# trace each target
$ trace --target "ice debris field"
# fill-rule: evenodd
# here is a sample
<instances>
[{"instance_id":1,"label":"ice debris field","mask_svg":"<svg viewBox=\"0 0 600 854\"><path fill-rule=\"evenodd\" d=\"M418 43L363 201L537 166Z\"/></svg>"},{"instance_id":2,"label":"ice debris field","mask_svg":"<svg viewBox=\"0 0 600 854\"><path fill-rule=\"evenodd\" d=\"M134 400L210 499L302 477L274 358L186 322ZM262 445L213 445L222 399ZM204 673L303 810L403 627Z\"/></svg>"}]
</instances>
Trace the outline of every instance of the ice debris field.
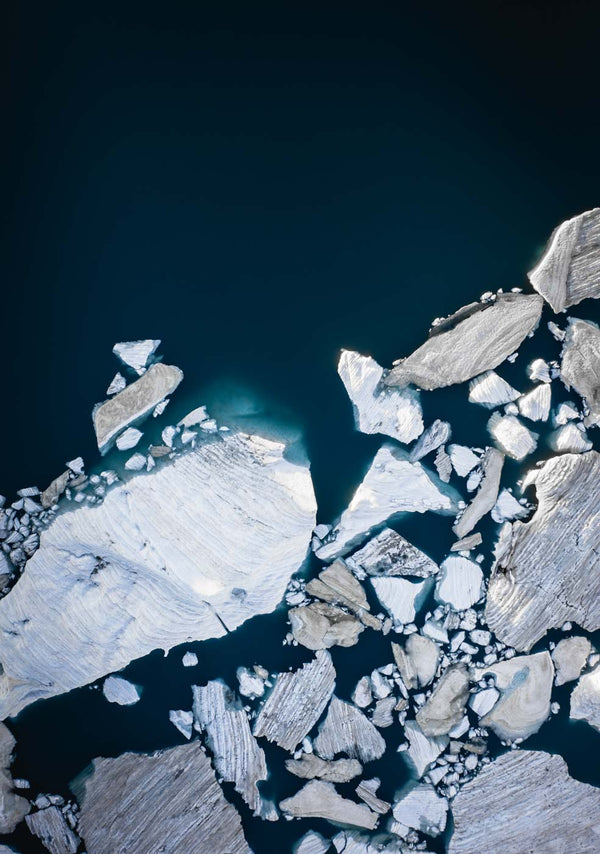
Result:
<instances>
[{"instance_id":1,"label":"ice debris field","mask_svg":"<svg viewBox=\"0 0 600 854\"><path fill-rule=\"evenodd\" d=\"M428 851L455 854L600 851L600 789L572 776L559 750L531 749L527 742L560 714L600 732L600 499L600 328L586 316L600 294L600 208L559 225L529 278L531 289L491 293L434 322L425 343L387 370L369 356L342 349L337 370L351 402L357 431L381 436L381 444L339 519L320 519L308 461L288 455L285 442L215 421L203 405L171 424L168 405L183 379L183 371L162 361L159 340L124 342L113 347L120 366L92 416L101 462L74 458L44 491L29 486L1 503L0 518L0 763L0 853L26 851L27 839L49 854L261 853L270 850L315 854ZM13 770L20 751L13 734L20 712L76 689L101 692L101 702L129 710L144 700L144 687L119 673L137 659L176 647L188 687L186 706L166 712L174 747L97 758L72 781L69 793L41 791ZM277 644L290 663L274 671L236 645L236 631L250 620L285 608L286 620ZM462 424L426 416L425 396L451 386L468 411L485 414L478 445L461 440ZM228 638L238 654L236 679L197 680L199 641ZM410 542L405 521L425 514L432 548ZM450 542L441 558L436 542Z\"/></svg>"}]
</instances>

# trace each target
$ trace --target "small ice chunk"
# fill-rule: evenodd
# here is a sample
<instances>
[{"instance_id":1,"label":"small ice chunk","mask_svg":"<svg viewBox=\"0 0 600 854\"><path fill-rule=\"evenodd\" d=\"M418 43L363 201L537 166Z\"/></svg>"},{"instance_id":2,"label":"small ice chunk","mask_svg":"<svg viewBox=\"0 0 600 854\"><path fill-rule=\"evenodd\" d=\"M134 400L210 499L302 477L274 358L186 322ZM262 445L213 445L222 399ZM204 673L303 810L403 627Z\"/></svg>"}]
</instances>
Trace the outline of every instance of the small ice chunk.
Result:
<instances>
[{"instance_id":1,"label":"small ice chunk","mask_svg":"<svg viewBox=\"0 0 600 854\"><path fill-rule=\"evenodd\" d=\"M364 676L359 679L352 695L352 700L356 706L362 709L370 705L373 700L371 688L371 682L369 676Z\"/></svg>"},{"instance_id":2,"label":"small ice chunk","mask_svg":"<svg viewBox=\"0 0 600 854\"><path fill-rule=\"evenodd\" d=\"M482 594L483 574L479 564L461 556L450 556L441 563L439 579L436 587L435 596L437 601L449 605L456 611L461 611L469 608L479 600Z\"/></svg>"},{"instance_id":3,"label":"small ice chunk","mask_svg":"<svg viewBox=\"0 0 600 854\"><path fill-rule=\"evenodd\" d=\"M126 381L120 372L117 372L113 378L106 391L107 396L115 394L123 390L126 385Z\"/></svg>"},{"instance_id":4,"label":"small ice chunk","mask_svg":"<svg viewBox=\"0 0 600 854\"><path fill-rule=\"evenodd\" d=\"M198 665L198 657L196 653L188 651L182 656L182 663L184 667L192 667Z\"/></svg>"},{"instance_id":5,"label":"small ice chunk","mask_svg":"<svg viewBox=\"0 0 600 854\"><path fill-rule=\"evenodd\" d=\"M518 408L521 415L533 421L546 421L549 415L551 403L551 385L543 383L537 386L531 391L523 395L517 402Z\"/></svg>"},{"instance_id":6,"label":"small ice chunk","mask_svg":"<svg viewBox=\"0 0 600 854\"><path fill-rule=\"evenodd\" d=\"M320 834L314 831L308 831L301 839L298 844L293 850L295 854L327 854L330 848L330 843Z\"/></svg>"},{"instance_id":7,"label":"small ice chunk","mask_svg":"<svg viewBox=\"0 0 600 854\"><path fill-rule=\"evenodd\" d=\"M128 706L137 703L141 695L141 690L128 681L120 677L110 676L104 680L103 687L103 693L108 702L115 703L119 705Z\"/></svg>"},{"instance_id":8,"label":"small ice chunk","mask_svg":"<svg viewBox=\"0 0 600 854\"><path fill-rule=\"evenodd\" d=\"M147 339L137 341L123 342L115 344L113 348L113 352L120 360L124 364L132 368L139 375L143 374L150 358L160 344L160 340Z\"/></svg>"},{"instance_id":9,"label":"small ice chunk","mask_svg":"<svg viewBox=\"0 0 600 854\"><path fill-rule=\"evenodd\" d=\"M431 784L422 783L413 787L394 804L393 813L395 819L407 827L418 830L427 835L435 837L441 834L445 830L448 808L448 801L444 798L439 796Z\"/></svg>"},{"instance_id":10,"label":"small ice chunk","mask_svg":"<svg viewBox=\"0 0 600 854\"><path fill-rule=\"evenodd\" d=\"M188 741L191 738L193 726L193 714L191 711L177 710L169 710L169 719Z\"/></svg>"},{"instance_id":11,"label":"small ice chunk","mask_svg":"<svg viewBox=\"0 0 600 854\"><path fill-rule=\"evenodd\" d=\"M508 489L502 489L497 501L492 510L491 514L494 521L499 523L527 517L530 511L530 506L521 504L512 494Z\"/></svg>"},{"instance_id":12,"label":"small ice chunk","mask_svg":"<svg viewBox=\"0 0 600 854\"><path fill-rule=\"evenodd\" d=\"M540 358L538 358L531 362L527 369L528 375L531 380L535 382L551 383L550 367L546 361Z\"/></svg>"},{"instance_id":13,"label":"small ice chunk","mask_svg":"<svg viewBox=\"0 0 600 854\"><path fill-rule=\"evenodd\" d=\"M469 386L469 402L478 404L490 409L492 409L520 398L520 392L515 389L494 371L490 370L482 374L470 381Z\"/></svg>"},{"instance_id":14,"label":"small ice chunk","mask_svg":"<svg viewBox=\"0 0 600 854\"><path fill-rule=\"evenodd\" d=\"M559 453L583 453L589 450L593 447L592 442L588 439L586 430L580 425L572 422L570 422L558 428L548 436L548 445L555 451Z\"/></svg>"},{"instance_id":15,"label":"small ice chunk","mask_svg":"<svg viewBox=\"0 0 600 854\"><path fill-rule=\"evenodd\" d=\"M130 427L125 430L116 440L116 445L119 450L129 450L137 445L143 434L140 430Z\"/></svg>"},{"instance_id":16,"label":"small ice chunk","mask_svg":"<svg viewBox=\"0 0 600 854\"><path fill-rule=\"evenodd\" d=\"M573 401L566 401L559 404L553 413L552 422L555 427L567 424L570 420L577 420L579 417L579 412L577 407Z\"/></svg>"},{"instance_id":17,"label":"small ice chunk","mask_svg":"<svg viewBox=\"0 0 600 854\"><path fill-rule=\"evenodd\" d=\"M481 533L477 532L453 543L450 550L453 552L458 551L463 551L468 552L482 544L482 538Z\"/></svg>"},{"instance_id":18,"label":"small ice chunk","mask_svg":"<svg viewBox=\"0 0 600 854\"><path fill-rule=\"evenodd\" d=\"M84 473L84 463L83 458L80 456L66 463L67 468L75 474L80 475Z\"/></svg>"},{"instance_id":19,"label":"small ice chunk","mask_svg":"<svg viewBox=\"0 0 600 854\"><path fill-rule=\"evenodd\" d=\"M456 473L459 477L466 477L474 468L480 464L480 457L475 454L470 447L454 444L450 444L448 450L452 464Z\"/></svg>"},{"instance_id":20,"label":"small ice chunk","mask_svg":"<svg viewBox=\"0 0 600 854\"><path fill-rule=\"evenodd\" d=\"M264 681L256 672L245 667L239 667L236 673L239 685L239 694L252 698L263 696L265 689Z\"/></svg>"},{"instance_id":21,"label":"small ice chunk","mask_svg":"<svg viewBox=\"0 0 600 854\"><path fill-rule=\"evenodd\" d=\"M472 694L469 700L469 706L478 717L483 717L491 710L498 700L500 696L500 692L495 687L491 687Z\"/></svg>"},{"instance_id":22,"label":"small ice chunk","mask_svg":"<svg viewBox=\"0 0 600 854\"><path fill-rule=\"evenodd\" d=\"M189 413L182 419L179 421L177 426L187 428L195 426L207 421L209 417L206 406L200 406Z\"/></svg>"},{"instance_id":23,"label":"small ice chunk","mask_svg":"<svg viewBox=\"0 0 600 854\"><path fill-rule=\"evenodd\" d=\"M562 329L553 321L549 321L547 325L549 330L555 339L560 342L564 341L566 335L566 331Z\"/></svg>"},{"instance_id":24,"label":"small ice chunk","mask_svg":"<svg viewBox=\"0 0 600 854\"><path fill-rule=\"evenodd\" d=\"M502 416L498 413L493 413L488 422L488 429L492 437L499 447L508 455L514 459L520 461L533 452L537 446L538 434L531 431L520 422L518 418L512 415Z\"/></svg>"},{"instance_id":25,"label":"small ice chunk","mask_svg":"<svg viewBox=\"0 0 600 854\"><path fill-rule=\"evenodd\" d=\"M353 405L356 428L366 434L382 433L404 443L411 442L423 432L423 423L419 392L412 389L391 389L383 385L384 369L371 357L347 350L342 350L338 366L338 372Z\"/></svg>"},{"instance_id":26,"label":"small ice chunk","mask_svg":"<svg viewBox=\"0 0 600 854\"><path fill-rule=\"evenodd\" d=\"M152 414L155 418L160 416L164 412L170 401L170 398L166 398L159 402L154 408Z\"/></svg>"},{"instance_id":27,"label":"small ice chunk","mask_svg":"<svg viewBox=\"0 0 600 854\"><path fill-rule=\"evenodd\" d=\"M395 577L372 577L371 583L379 600L387 611L394 622L395 627L399 627L414 621L417 611L424 601L431 587L430 581L426 579L420 582L413 582L403 578Z\"/></svg>"},{"instance_id":28,"label":"small ice chunk","mask_svg":"<svg viewBox=\"0 0 600 854\"><path fill-rule=\"evenodd\" d=\"M136 453L129 458L125 463L125 469L132 471L140 471L146 467L147 461L145 455L140 453Z\"/></svg>"},{"instance_id":29,"label":"small ice chunk","mask_svg":"<svg viewBox=\"0 0 600 854\"><path fill-rule=\"evenodd\" d=\"M448 745L449 741L448 736L427 737L421 730L418 724L415 720L410 720L405 722L405 731L409 744L407 752L407 759L414 769L419 778L423 776L429 767Z\"/></svg>"},{"instance_id":30,"label":"small ice chunk","mask_svg":"<svg viewBox=\"0 0 600 854\"><path fill-rule=\"evenodd\" d=\"M444 447L438 448L434 462L438 475L443 482L448 483L452 473L452 465L451 460Z\"/></svg>"},{"instance_id":31,"label":"small ice chunk","mask_svg":"<svg viewBox=\"0 0 600 854\"><path fill-rule=\"evenodd\" d=\"M167 447L172 448L173 446L173 441L178 432L178 428L172 425L168 425L168 426L164 428L161 434L162 441Z\"/></svg>"}]
</instances>

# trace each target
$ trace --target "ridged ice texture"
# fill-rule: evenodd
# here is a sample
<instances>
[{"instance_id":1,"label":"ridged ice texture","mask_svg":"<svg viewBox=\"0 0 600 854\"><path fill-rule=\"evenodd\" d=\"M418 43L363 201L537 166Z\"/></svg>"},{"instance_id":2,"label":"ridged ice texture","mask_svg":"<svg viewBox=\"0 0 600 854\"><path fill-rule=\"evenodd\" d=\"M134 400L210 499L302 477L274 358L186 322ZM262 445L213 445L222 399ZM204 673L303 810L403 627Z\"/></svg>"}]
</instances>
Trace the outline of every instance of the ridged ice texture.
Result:
<instances>
[{"instance_id":1,"label":"ridged ice texture","mask_svg":"<svg viewBox=\"0 0 600 854\"><path fill-rule=\"evenodd\" d=\"M600 627L600 453L591 451L580 455L566 454L549 460L528 478L535 486L539 507L528 522L514 521L503 526L496 549L496 558L487 595L486 616L489 626L502 641L520 650L528 650L551 628L558 628L569 619L590 632Z\"/></svg>"},{"instance_id":2,"label":"ridged ice texture","mask_svg":"<svg viewBox=\"0 0 600 854\"><path fill-rule=\"evenodd\" d=\"M357 759L363 763L380 758L385 750L385 742L375 727L361 711L352 704L333 696L325 720L320 727L318 736L314 741L314 748L319 755L326 759L332 759L338 754Z\"/></svg>"},{"instance_id":3,"label":"ridged ice texture","mask_svg":"<svg viewBox=\"0 0 600 854\"><path fill-rule=\"evenodd\" d=\"M581 676L571 695L570 716L573 719L585 721L600 732L600 666L597 665L592 671Z\"/></svg>"},{"instance_id":4,"label":"ridged ice texture","mask_svg":"<svg viewBox=\"0 0 600 854\"><path fill-rule=\"evenodd\" d=\"M418 462L411 463L401 449L384 444L377 453L364 479L357 489L348 507L331 533L329 540L317 550L316 555L323 560L328 560L347 553L355 545L373 528L398 513L435 511L452 512L456 510L458 495L453 488L444 484Z\"/></svg>"},{"instance_id":5,"label":"ridged ice texture","mask_svg":"<svg viewBox=\"0 0 600 854\"><path fill-rule=\"evenodd\" d=\"M540 318L543 301L539 296L508 293L499 294L495 302L488 304L475 304L462 309L438 327L434 327L428 340L409 356L392 369L384 381L386 385L403 387L409 384L429 390L461 383L496 367L517 349L527 335L536 328Z\"/></svg>"},{"instance_id":6,"label":"ridged ice texture","mask_svg":"<svg viewBox=\"0 0 600 854\"><path fill-rule=\"evenodd\" d=\"M267 772L264 752L258 745L251 732L248 717L241 704L230 689L222 682L212 681L204 686L193 686L193 708L195 727L206 733L207 743L213 756L213 761L216 771L223 780L234 783L236 791L240 793L248 805L256 814L260 812L261 799L257 785L259 780L266 780Z\"/></svg>"},{"instance_id":7,"label":"ridged ice texture","mask_svg":"<svg viewBox=\"0 0 600 854\"><path fill-rule=\"evenodd\" d=\"M566 763L560 756L538 751L517 750L506 753L482 769L477 777L462 787L452 804L454 831L449 844L449 854L536 854L594 854L600 850L600 789L580 782L569 776Z\"/></svg>"},{"instance_id":8,"label":"ridged ice texture","mask_svg":"<svg viewBox=\"0 0 600 854\"><path fill-rule=\"evenodd\" d=\"M410 389L400 390L389 389L382 385L383 369L373 358L351 351L343 350L338 365L338 373L353 404L356 428L367 434L382 433L404 443L410 442L417 438L423 431L422 411L418 392Z\"/></svg>"},{"instance_id":9,"label":"ridged ice texture","mask_svg":"<svg viewBox=\"0 0 600 854\"><path fill-rule=\"evenodd\" d=\"M183 642L222 636L256 614L269 612L278 605L290 576L304 560L315 519L315 500L308 468L284 460L284 445L257 437L231 433L207 443L148 474L138 475L109 492L102 504L61 514L41 536L41 545L12 591L0 601L0 719L14 714L34 700L59 694L92 681L157 648L167 650Z\"/></svg>"},{"instance_id":10,"label":"ridged ice texture","mask_svg":"<svg viewBox=\"0 0 600 854\"><path fill-rule=\"evenodd\" d=\"M561 357L561 378L567 387L575 389L584 399L589 410L584 420L586 426L600 425L600 329L595 323L570 317Z\"/></svg>"},{"instance_id":11,"label":"ridged ice texture","mask_svg":"<svg viewBox=\"0 0 600 854\"><path fill-rule=\"evenodd\" d=\"M285 749L292 751L316 723L332 695L335 685L335 670L328 652L320 650L312 660L296 671L280 673L273 689L261 709L254 726L254 736L263 736Z\"/></svg>"},{"instance_id":12,"label":"ridged ice texture","mask_svg":"<svg viewBox=\"0 0 600 854\"><path fill-rule=\"evenodd\" d=\"M198 740L150 755L127 753L115 758L98 758L93 761L91 776L83 782L84 793L80 816L80 832L85 842L87 854L149 854L153 852L168 852L172 854L189 854L193 852L209 852L215 854L253 854L244 837L239 816L233 806L227 802L215 777L208 757L202 752Z\"/></svg>"},{"instance_id":13,"label":"ridged ice texture","mask_svg":"<svg viewBox=\"0 0 600 854\"><path fill-rule=\"evenodd\" d=\"M546 300L556 312L564 311L567 307L578 304L585 298L600 298L600 208L595 208L564 222L553 232L540 260L528 276L532 285Z\"/></svg>"}]
</instances>

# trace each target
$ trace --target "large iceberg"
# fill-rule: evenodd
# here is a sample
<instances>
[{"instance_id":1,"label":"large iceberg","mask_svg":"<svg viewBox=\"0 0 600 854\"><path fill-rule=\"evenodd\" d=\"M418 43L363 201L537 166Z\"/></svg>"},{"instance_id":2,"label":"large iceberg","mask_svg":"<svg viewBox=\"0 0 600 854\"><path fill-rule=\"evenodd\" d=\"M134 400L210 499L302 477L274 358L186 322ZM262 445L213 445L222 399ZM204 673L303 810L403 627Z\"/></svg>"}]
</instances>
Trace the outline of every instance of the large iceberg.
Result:
<instances>
[{"instance_id":1,"label":"large iceberg","mask_svg":"<svg viewBox=\"0 0 600 854\"><path fill-rule=\"evenodd\" d=\"M31 702L85 685L158 648L166 650L183 642L221 636L253 616L275 609L292 574L305 558L315 520L316 506L309 468L284 458L285 444L233 431L202 442L196 449L113 488L101 505L84 507L59 515L41 537L40 546L12 591L0 601L0 629L3 639L0 655L0 719L15 714Z\"/></svg>"}]
</instances>

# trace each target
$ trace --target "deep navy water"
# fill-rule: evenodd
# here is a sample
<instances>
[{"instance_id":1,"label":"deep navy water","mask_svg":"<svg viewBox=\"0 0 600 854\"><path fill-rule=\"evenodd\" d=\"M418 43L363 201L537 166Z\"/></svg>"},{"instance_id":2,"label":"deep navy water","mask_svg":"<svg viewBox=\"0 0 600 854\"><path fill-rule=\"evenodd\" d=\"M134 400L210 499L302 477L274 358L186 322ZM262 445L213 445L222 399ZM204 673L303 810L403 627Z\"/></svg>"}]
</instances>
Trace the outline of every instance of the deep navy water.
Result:
<instances>
[{"instance_id":1,"label":"deep navy water","mask_svg":"<svg viewBox=\"0 0 600 854\"><path fill-rule=\"evenodd\" d=\"M589 4L433 4L417 8L407 4L304 4L300 7L184 4L92 8L86 4L11 8L6 17L6 128L2 142L4 215L0 232L2 274L2 394L0 491L10 496L22 485L44 486L77 454L92 466L97 459L90 414L118 366L111 353L113 342L141 337L161 337L165 362L181 366L186 378L172 404L173 417L203 402L224 410L246 400L274 423L286 422L301 432L314 479L321 521L330 521L344 507L382 439L354 432L351 408L334 368L341 346L371 354L386 366L419 346L433 317L449 313L488 289L520 287L554 225L600 201L595 10ZM286 630L284 611L251 621L227 639L193 645L202 660L193 671L180 667L181 650L152 654L125 672L145 689L139 705L128 709L107 705L99 691L86 689L31 707L10 724L18 739L16 770L41 791L63 791L94 756L153 749L180 741L166 714L169 708L190 708L189 684L220 676L233 685L238 664L286 668L309 658L307 652L280 645ZM569 724L567 701L527 746L561 751L575 777L600 785L600 736L584 724ZM449 418L456 441L482 445L488 412L465 404L464 395L446 389L423 397L426 419ZM334 651L340 696L349 696L358 676L389 660L389 640L364 635L359 647ZM249 842L257 852L287 851L306 826L304 822L252 823L241 806ZM439 560L448 548L450 520L421 517L397 522L398 530ZM408 776L393 744L389 756L371 769L382 777L382 797L390 797ZM267 748L271 791L278 799L291 792L278 752ZM502 374L518 387L523 385L525 356ZM599 319L593 306L573 309L573 315ZM42 850L21 834L22 852Z\"/></svg>"}]
</instances>

